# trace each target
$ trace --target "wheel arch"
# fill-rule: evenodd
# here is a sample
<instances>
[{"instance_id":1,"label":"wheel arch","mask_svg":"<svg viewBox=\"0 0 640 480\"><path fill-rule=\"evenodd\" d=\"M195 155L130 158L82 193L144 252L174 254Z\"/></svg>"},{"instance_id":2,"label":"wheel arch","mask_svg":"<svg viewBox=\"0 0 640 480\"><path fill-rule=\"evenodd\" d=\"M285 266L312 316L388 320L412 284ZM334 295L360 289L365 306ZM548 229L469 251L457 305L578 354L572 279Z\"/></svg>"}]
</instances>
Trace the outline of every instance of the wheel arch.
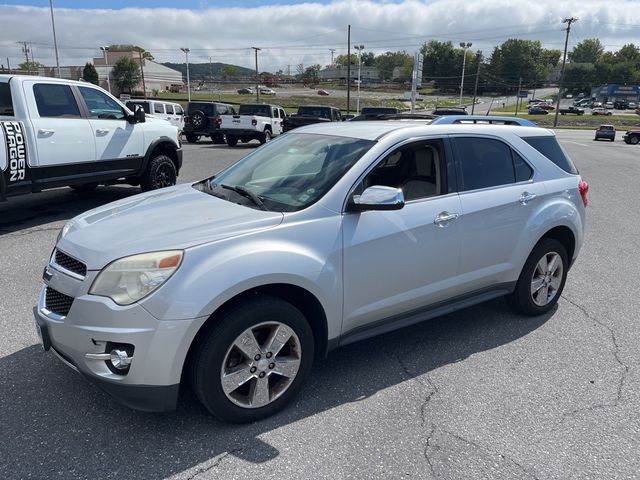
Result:
<instances>
[{"instance_id":1,"label":"wheel arch","mask_svg":"<svg viewBox=\"0 0 640 480\"><path fill-rule=\"evenodd\" d=\"M167 155L173 162L178 174L181 167L181 160L178 151L178 147L171 138L164 136L158 138L151 143L147 149L144 159L140 174L145 172L151 160L158 155Z\"/></svg>"},{"instance_id":2,"label":"wheel arch","mask_svg":"<svg viewBox=\"0 0 640 480\"><path fill-rule=\"evenodd\" d=\"M576 246L576 238L573 231L569 227L562 225L551 228L536 242L536 246L543 238L550 238L559 241L565 248L570 265L572 264Z\"/></svg>"}]
</instances>

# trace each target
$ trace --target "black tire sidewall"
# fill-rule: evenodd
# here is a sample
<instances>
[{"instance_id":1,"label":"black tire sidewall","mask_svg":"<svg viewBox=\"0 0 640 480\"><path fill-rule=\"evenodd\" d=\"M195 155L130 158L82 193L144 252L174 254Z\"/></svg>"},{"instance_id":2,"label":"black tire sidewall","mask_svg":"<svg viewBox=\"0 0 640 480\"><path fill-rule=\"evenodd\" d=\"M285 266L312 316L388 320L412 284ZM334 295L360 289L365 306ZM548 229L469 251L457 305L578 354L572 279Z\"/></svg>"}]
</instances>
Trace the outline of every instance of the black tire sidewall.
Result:
<instances>
[{"instance_id":1,"label":"black tire sidewall","mask_svg":"<svg viewBox=\"0 0 640 480\"><path fill-rule=\"evenodd\" d=\"M199 136L193 133L186 133L185 136L188 142L191 143L197 143L199 139Z\"/></svg>"},{"instance_id":2,"label":"black tire sidewall","mask_svg":"<svg viewBox=\"0 0 640 480\"><path fill-rule=\"evenodd\" d=\"M153 158L152 158L145 172L141 178L140 186L143 191L148 191L157 189L155 180L158 170L161 166L170 166L170 170L172 174L172 182L169 186L175 185L177 180L177 172L174 164L170 157L163 155L159 155Z\"/></svg>"},{"instance_id":3,"label":"black tire sidewall","mask_svg":"<svg viewBox=\"0 0 640 480\"><path fill-rule=\"evenodd\" d=\"M231 135L227 135L226 141L228 146L232 147L237 145L238 141L238 138L235 136Z\"/></svg>"},{"instance_id":4,"label":"black tire sidewall","mask_svg":"<svg viewBox=\"0 0 640 480\"><path fill-rule=\"evenodd\" d=\"M254 421L270 416L283 408L298 392L311 371L314 355L314 342L312 330L304 316L296 307L281 299L266 295L259 295L250 301L238 304L222 312L213 320L215 324L209 330L196 352L192 366L192 384L196 394L207 410L221 420L234 423L242 423ZM237 406L226 397L221 386L220 371L227 351L233 341L244 331L254 325L270 321L276 321L287 325L294 330L300 341L302 353L301 363L296 377L291 385L278 399L263 407L254 409Z\"/></svg>"},{"instance_id":5,"label":"black tire sidewall","mask_svg":"<svg viewBox=\"0 0 640 480\"><path fill-rule=\"evenodd\" d=\"M569 266L568 256L564 247L559 241L551 238L542 238L534 248L528 258L522 270L514 291L508 298L511 305L516 309L522 313L532 316L542 315L550 310L555 306L562 294L566 282ZM530 292L531 286L531 280L535 269L542 256L551 252L555 252L560 255L563 263L563 277L559 288L553 300L546 305L541 307L534 303Z\"/></svg>"}]
</instances>

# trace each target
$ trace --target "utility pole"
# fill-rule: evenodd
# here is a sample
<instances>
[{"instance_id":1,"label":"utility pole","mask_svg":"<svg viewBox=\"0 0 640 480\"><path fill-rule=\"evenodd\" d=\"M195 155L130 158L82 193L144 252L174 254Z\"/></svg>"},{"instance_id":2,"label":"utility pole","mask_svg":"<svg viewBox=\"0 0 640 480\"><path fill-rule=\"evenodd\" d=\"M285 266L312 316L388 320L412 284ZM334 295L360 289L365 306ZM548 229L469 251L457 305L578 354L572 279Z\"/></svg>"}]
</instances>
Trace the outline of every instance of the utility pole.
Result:
<instances>
[{"instance_id":1,"label":"utility pole","mask_svg":"<svg viewBox=\"0 0 640 480\"><path fill-rule=\"evenodd\" d=\"M255 47L251 47L255 52L255 71L256 93L256 103L259 103L259 82L258 57L258 53L261 49L262 48Z\"/></svg>"},{"instance_id":2,"label":"utility pole","mask_svg":"<svg viewBox=\"0 0 640 480\"><path fill-rule=\"evenodd\" d=\"M556 104L555 114L554 121L554 127L556 127L558 122L558 117L560 105L560 100L562 89L562 84L564 75L567 53L568 39L572 23L576 22L578 19L574 17L565 18L562 23L567 23L565 43L564 48L564 52L562 65L558 88L558 94Z\"/></svg>"},{"instance_id":3,"label":"utility pole","mask_svg":"<svg viewBox=\"0 0 640 480\"><path fill-rule=\"evenodd\" d=\"M361 53L364 48L364 45L358 45L353 47L358 50L358 79L357 98L357 102L356 113L359 114L360 112L360 95L361 73Z\"/></svg>"},{"instance_id":4,"label":"utility pole","mask_svg":"<svg viewBox=\"0 0 640 480\"><path fill-rule=\"evenodd\" d=\"M100 49L103 53L104 58L106 75L107 85L109 93L111 93L110 82L110 73L108 65L108 55L109 47L107 46L101 46Z\"/></svg>"},{"instance_id":5,"label":"utility pole","mask_svg":"<svg viewBox=\"0 0 640 480\"><path fill-rule=\"evenodd\" d=\"M480 72L480 70L482 62L482 56L479 50L476 56L478 63L476 75L474 90L472 105L472 109L471 114L473 115L474 113L478 87Z\"/></svg>"},{"instance_id":6,"label":"utility pole","mask_svg":"<svg viewBox=\"0 0 640 480\"><path fill-rule=\"evenodd\" d=\"M462 72L460 88L460 97L459 101L461 107L462 105L462 100L464 84L464 80L466 61L466 54L468 49L472 46L472 42L461 42L458 44L462 47L463 51L463 59Z\"/></svg>"},{"instance_id":7,"label":"utility pole","mask_svg":"<svg viewBox=\"0 0 640 480\"><path fill-rule=\"evenodd\" d=\"M141 73L142 80L143 86L143 90L144 98L147 99L147 95L145 79L144 75L143 60L142 54L141 50L138 50Z\"/></svg>"},{"instance_id":8,"label":"utility pole","mask_svg":"<svg viewBox=\"0 0 640 480\"><path fill-rule=\"evenodd\" d=\"M352 26L348 25L348 39L347 72L347 116L350 112L350 87L351 81L350 83L351 61L350 53L351 43L351 27Z\"/></svg>"},{"instance_id":9,"label":"utility pole","mask_svg":"<svg viewBox=\"0 0 640 480\"><path fill-rule=\"evenodd\" d=\"M19 42L22 46L22 52L24 52L26 65L28 69L28 73L31 74L31 67L29 57L29 51L28 42Z\"/></svg>"},{"instance_id":10,"label":"utility pole","mask_svg":"<svg viewBox=\"0 0 640 480\"><path fill-rule=\"evenodd\" d=\"M60 66L59 61L57 42L55 26L54 15L52 0L49 1L50 5L50 9L52 26L53 34L54 46L56 63L57 73L58 78L61 78Z\"/></svg>"},{"instance_id":11,"label":"utility pole","mask_svg":"<svg viewBox=\"0 0 640 480\"><path fill-rule=\"evenodd\" d=\"M519 80L518 91L517 89L516 103L515 116L519 115L518 114L518 106L520 99L520 94L522 82L522 77L520 77Z\"/></svg>"},{"instance_id":12,"label":"utility pole","mask_svg":"<svg viewBox=\"0 0 640 480\"><path fill-rule=\"evenodd\" d=\"M334 63L334 52L337 50L332 48L328 50L331 52L331 67L333 67Z\"/></svg>"},{"instance_id":13,"label":"utility pole","mask_svg":"<svg viewBox=\"0 0 640 480\"><path fill-rule=\"evenodd\" d=\"M209 59L210 69L210 84L212 96L212 102L214 99L214 90L213 73L212 62L212 58L210 55Z\"/></svg>"},{"instance_id":14,"label":"utility pole","mask_svg":"<svg viewBox=\"0 0 640 480\"><path fill-rule=\"evenodd\" d=\"M189 64L188 55L190 51L190 49L188 48L182 47L179 49L185 53L186 65L187 80L188 98L188 102L192 101L191 100L190 79Z\"/></svg>"}]
</instances>

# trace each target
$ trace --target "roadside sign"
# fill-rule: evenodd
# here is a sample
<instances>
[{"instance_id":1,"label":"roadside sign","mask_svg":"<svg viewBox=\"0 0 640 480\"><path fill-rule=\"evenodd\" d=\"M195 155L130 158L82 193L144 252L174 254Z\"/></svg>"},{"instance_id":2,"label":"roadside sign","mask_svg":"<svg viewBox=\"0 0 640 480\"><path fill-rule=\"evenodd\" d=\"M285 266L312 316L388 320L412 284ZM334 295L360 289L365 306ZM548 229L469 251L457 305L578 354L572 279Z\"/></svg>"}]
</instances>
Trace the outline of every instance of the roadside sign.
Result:
<instances>
[{"instance_id":1,"label":"roadside sign","mask_svg":"<svg viewBox=\"0 0 640 480\"><path fill-rule=\"evenodd\" d=\"M521 91L518 95L519 98L527 98L529 94L529 92L527 91Z\"/></svg>"}]
</instances>

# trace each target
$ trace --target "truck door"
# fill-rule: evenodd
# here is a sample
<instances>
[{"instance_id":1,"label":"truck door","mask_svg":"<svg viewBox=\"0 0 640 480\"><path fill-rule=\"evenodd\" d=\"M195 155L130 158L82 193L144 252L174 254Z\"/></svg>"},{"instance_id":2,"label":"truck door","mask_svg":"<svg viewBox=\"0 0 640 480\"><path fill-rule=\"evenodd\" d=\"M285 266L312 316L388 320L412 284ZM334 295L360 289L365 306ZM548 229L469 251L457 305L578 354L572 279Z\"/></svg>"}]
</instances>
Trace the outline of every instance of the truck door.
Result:
<instances>
[{"instance_id":1,"label":"truck door","mask_svg":"<svg viewBox=\"0 0 640 480\"><path fill-rule=\"evenodd\" d=\"M126 118L126 112L118 102L101 90L91 87L80 86L78 89L86 105L89 116L89 122L96 145L96 160L112 162L118 160L129 159L127 163L138 161L142 161L145 154L143 124L130 124Z\"/></svg>"},{"instance_id":2,"label":"truck door","mask_svg":"<svg viewBox=\"0 0 640 480\"><path fill-rule=\"evenodd\" d=\"M30 132L34 139L37 155L30 155L30 164L36 167L51 167L63 165L87 163L95 160L96 148L91 126L86 118L82 117L80 108L70 85L55 83L48 83L44 81L29 81L23 83L23 91L33 132Z\"/></svg>"}]
</instances>

